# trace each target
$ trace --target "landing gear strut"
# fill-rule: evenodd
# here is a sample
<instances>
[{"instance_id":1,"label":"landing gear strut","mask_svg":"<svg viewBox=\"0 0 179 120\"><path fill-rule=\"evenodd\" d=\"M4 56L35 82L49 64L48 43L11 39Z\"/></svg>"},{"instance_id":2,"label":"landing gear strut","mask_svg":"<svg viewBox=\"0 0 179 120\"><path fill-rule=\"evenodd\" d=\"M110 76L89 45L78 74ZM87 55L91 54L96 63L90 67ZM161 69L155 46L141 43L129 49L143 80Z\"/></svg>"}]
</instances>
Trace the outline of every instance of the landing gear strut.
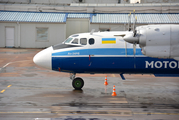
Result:
<instances>
[{"instance_id":1,"label":"landing gear strut","mask_svg":"<svg viewBox=\"0 0 179 120\"><path fill-rule=\"evenodd\" d=\"M75 79L76 73L70 73L70 79L73 80Z\"/></svg>"},{"instance_id":2,"label":"landing gear strut","mask_svg":"<svg viewBox=\"0 0 179 120\"><path fill-rule=\"evenodd\" d=\"M72 81L72 85L75 89L76 90L81 90L84 85L84 83L83 79L78 77L76 78L75 79L76 73L72 73L70 74L70 78Z\"/></svg>"}]
</instances>

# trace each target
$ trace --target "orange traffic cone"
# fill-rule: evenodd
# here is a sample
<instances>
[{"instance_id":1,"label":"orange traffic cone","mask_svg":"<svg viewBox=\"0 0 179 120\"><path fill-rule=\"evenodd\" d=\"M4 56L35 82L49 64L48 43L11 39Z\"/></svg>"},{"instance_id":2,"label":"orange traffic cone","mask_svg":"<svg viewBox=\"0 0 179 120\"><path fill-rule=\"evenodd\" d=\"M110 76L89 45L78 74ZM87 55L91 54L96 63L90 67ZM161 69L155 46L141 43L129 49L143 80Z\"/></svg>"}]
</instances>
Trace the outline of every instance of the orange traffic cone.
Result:
<instances>
[{"instance_id":1,"label":"orange traffic cone","mask_svg":"<svg viewBox=\"0 0 179 120\"><path fill-rule=\"evenodd\" d=\"M105 76L105 80L104 85L108 85L107 78L107 76Z\"/></svg>"},{"instance_id":2,"label":"orange traffic cone","mask_svg":"<svg viewBox=\"0 0 179 120\"><path fill-rule=\"evenodd\" d=\"M116 92L115 91L115 84L113 87L113 91L112 96L117 96Z\"/></svg>"}]
</instances>

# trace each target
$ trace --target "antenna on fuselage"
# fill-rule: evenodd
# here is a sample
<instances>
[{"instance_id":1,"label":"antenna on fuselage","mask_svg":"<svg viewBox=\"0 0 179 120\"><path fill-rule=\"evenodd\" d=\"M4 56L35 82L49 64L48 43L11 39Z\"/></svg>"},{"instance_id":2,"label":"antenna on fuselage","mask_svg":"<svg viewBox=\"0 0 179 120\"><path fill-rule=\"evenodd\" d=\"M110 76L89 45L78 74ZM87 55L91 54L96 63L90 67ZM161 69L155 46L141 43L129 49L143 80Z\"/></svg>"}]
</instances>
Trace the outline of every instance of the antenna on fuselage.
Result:
<instances>
[{"instance_id":1,"label":"antenna on fuselage","mask_svg":"<svg viewBox=\"0 0 179 120\"><path fill-rule=\"evenodd\" d=\"M96 29L92 29L90 33L91 36L94 32L95 30Z\"/></svg>"}]
</instances>

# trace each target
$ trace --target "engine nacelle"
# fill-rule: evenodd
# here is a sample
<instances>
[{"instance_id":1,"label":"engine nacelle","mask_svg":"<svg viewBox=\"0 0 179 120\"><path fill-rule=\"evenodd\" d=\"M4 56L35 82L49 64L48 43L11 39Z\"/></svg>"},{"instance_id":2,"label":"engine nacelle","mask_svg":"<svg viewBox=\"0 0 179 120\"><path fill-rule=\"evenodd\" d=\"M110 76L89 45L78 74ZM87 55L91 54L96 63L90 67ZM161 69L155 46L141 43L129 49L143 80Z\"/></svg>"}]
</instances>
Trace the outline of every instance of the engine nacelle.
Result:
<instances>
[{"instance_id":1,"label":"engine nacelle","mask_svg":"<svg viewBox=\"0 0 179 120\"><path fill-rule=\"evenodd\" d=\"M173 58L177 60L179 59L179 25L146 25L148 26L143 26L137 27L139 44L142 49L142 53L147 56L151 57L160 58Z\"/></svg>"}]
</instances>

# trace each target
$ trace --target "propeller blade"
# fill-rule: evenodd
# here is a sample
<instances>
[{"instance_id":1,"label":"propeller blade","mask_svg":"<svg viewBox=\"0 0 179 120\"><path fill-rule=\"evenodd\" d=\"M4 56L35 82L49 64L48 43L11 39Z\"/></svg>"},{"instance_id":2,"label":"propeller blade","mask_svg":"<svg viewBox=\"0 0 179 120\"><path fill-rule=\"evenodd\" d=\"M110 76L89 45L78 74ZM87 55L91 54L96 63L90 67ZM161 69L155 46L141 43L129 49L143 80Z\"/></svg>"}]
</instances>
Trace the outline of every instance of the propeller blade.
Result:
<instances>
[{"instance_id":1,"label":"propeller blade","mask_svg":"<svg viewBox=\"0 0 179 120\"><path fill-rule=\"evenodd\" d=\"M131 11L130 14L128 16L128 31L131 31Z\"/></svg>"},{"instance_id":2,"label":"propeller blade","mask_svg":"<svg viewBox=\"0 0 179 120\"><path fill-rule=\"evenodd\" d=\"M134 19L133 24L133 32L134 34L135 26L135 8L133 11L133 21Z\"/></svg>"},{"instance_id":3,"label":"propeller blade","mask_svg":"<svg viewBox=\"0 0 179 120\"><path fill-rule=\"evenodd\" d=\"M134 14L133 15L134 20L133 25L133 37L135 37L137 32L136 27L137 17L135 15L135 8L133 11Z\"/></svg>"},{"instance_id":4,"label":"propeller blade","mask_svg":"<svg viewBox=\"0 0 179 120\"><path fill-rule=\"evenodd\" d=\"M133 37L135 37L137 32L136 27L137 18L136 16L133 26Z\"/></svg>"}]
</instances>

